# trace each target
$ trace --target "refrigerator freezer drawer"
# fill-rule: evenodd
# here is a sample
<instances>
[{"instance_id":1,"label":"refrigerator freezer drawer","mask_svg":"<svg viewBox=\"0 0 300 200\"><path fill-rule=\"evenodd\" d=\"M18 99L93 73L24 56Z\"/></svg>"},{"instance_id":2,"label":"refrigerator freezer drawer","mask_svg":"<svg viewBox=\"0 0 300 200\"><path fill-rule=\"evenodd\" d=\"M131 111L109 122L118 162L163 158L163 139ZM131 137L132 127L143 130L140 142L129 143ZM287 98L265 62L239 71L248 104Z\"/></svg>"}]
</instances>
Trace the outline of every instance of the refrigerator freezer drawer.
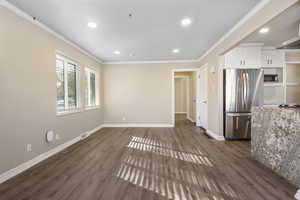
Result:
<instances>
[{"instance_id":1,"label":"refrigerator freezer drawer","mask_svg":"<svg viewBox=\"0 0 300 200\"><path fill-rule=\"evenodd\" d=\"M251 114L249 113L227 113L226 116L226 123L225 138L228 139L251 139Z\"/></svg>"}]
</instances>

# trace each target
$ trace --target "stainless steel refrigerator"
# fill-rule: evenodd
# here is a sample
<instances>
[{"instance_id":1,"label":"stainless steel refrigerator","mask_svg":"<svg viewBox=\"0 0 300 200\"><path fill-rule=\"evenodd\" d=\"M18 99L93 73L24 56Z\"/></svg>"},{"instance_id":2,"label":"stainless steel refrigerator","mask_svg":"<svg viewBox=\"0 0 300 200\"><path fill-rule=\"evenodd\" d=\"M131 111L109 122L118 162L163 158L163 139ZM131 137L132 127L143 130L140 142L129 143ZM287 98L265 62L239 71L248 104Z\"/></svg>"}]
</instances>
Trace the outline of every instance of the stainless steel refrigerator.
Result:
<instances>
[{"instance_id":1,"label":"stainless steel refrigerator","mask_svg":"<svg viewBox=\"0 0 300 200\"><path fill-rule=\"evenodd\" d=\"M231 139L251 139L251 110L252 106L258 106L263 104L263 69L224 69L224 114L225 138L230 140Z\"/></svg>"}]
</instances>

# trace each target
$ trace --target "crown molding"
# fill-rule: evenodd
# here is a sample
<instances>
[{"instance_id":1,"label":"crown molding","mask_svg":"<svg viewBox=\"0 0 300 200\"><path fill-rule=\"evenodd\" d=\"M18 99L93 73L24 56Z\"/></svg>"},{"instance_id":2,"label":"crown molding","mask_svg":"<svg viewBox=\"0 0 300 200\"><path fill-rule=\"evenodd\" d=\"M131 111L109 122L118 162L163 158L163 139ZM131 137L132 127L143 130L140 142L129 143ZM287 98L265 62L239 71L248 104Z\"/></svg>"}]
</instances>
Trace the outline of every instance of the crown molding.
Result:
<instances>
[{"instance_id":1,"label":"crown molding","mask_svg":"<svg viewBox=\"0 0 300 200\"><path fill-rule=\"evenodd\" d=\"M242 43L237 46L241 47L263 47L264 45L264 43Z\"/></svg>"},{"instance_id":2,"label":"crown molding","mask_svg":"<svg viewBox=\"0 0 300 200\"><path fill-rule=\"evenodd\" d=\"M209 49L200 57L196 60L200 61L210 54L213 50L215 50L218 46L232 35L232 33L238 29L248 20L252 17L256 15L264 6L268 4L271 0L264 0L259 3L251 10L231 29L222 37Z\"/></svg>"},{"instance_id":3,"label":"crown molding","mask_svg":"<svg viewBox=\"0 0 300 200\"><path fill-rule=\"evenodd\" d=\"M78 50L85 55L98 62L99 63L103 63L103 61L99 59L99 58L95 56L90 52L89 52L76 44L62 35L58 33L52 29L41 22L40 22L37 20L32 16L15 6L11 3L6 0L0 0L0 6L2 6L7 9L11 11L20 17L39 27L45 31L49 33L59 39Z\"/></svg>"},{"instance_id":4,"label":"crown molding","mask_svg":"<svg viewBox=\"0 0 300 200\"><path fill-rule=\"evenodd\" d=\"M199 62L199 61L195 59L196 60L166 60L150 61L117 61L107 62L103 62L103 64L113 65L114 64L162 64L167 63L165 64L170 63L194 63Z\"/></svg>"}]
</instances>

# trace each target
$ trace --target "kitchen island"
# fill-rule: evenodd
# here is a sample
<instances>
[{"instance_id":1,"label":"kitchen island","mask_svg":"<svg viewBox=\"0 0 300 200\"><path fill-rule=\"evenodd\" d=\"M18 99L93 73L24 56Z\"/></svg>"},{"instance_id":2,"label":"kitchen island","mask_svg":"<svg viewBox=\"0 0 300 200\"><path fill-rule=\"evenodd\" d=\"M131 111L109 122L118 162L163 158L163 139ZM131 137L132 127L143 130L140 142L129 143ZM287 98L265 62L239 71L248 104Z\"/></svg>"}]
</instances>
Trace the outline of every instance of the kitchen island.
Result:
<instances>
[{"instance_id":1,"label":"kitchen island","mask_svg":"<svg viewBox=\"0 0 300 200\"><path fill-rule=\"evenodd\" d=\"M257 160L273 170L288 180L292 184L298 187L300 186L300 109L286 108L280 108L277 106L266 106L262 107L253 107L252 112L252 139L251 143L252 149L251 149L253 158Z\"/></svg>"}]
</instances>

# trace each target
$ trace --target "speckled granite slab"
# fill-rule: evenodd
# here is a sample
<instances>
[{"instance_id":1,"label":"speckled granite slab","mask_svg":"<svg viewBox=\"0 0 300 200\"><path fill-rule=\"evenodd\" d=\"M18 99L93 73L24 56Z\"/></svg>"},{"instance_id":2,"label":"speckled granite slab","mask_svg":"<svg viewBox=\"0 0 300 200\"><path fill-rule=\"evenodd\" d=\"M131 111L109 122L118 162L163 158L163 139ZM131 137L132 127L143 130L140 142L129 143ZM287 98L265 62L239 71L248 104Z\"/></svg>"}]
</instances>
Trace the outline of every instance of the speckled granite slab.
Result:
<instances>
[{"instance_id":1,"label":"speckled granite slab","mask_svg":"<svg viewBox=\"0 0 300 200\"><path fill-rule=\"evenodd\" d=\"M278 108L280 107L254 107L252 111L252 149L252 156L259 161L284 177L291 183L299 187L300 187L300 109Z\"/></svg>"}]
</instances>

